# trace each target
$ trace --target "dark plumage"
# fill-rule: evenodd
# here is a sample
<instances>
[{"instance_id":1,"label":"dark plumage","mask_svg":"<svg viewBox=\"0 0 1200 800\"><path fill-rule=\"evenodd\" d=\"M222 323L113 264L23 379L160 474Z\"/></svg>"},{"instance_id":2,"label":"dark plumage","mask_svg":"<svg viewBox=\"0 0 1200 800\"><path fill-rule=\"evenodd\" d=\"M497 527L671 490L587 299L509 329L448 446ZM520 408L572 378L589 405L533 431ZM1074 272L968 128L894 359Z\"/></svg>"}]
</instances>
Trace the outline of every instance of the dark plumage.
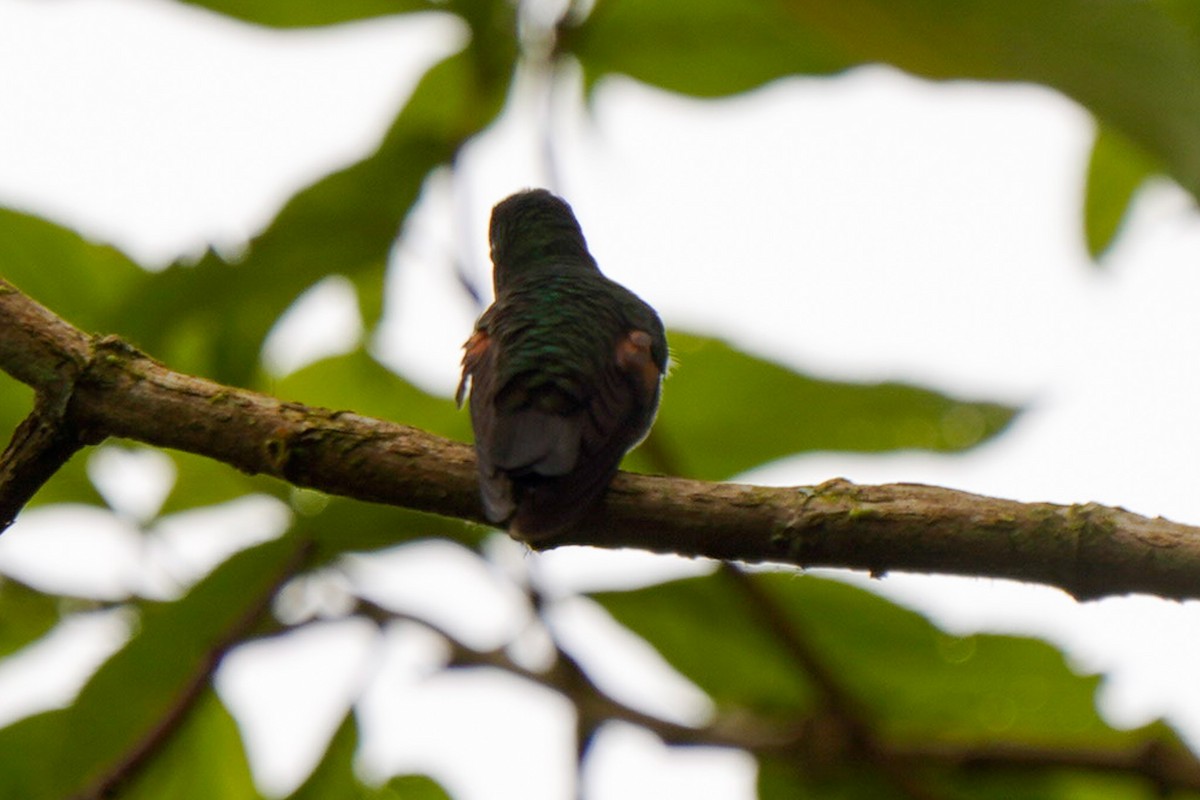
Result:
<instances>
[{"instance_id":1,"label":"dark plumage","mask_svg":"<svg viewBox=\"0 0 1200 800\"><path fill-rule=\"evenodd\" d=\"M656 311L631 292L602 275L589 252L578 222L567 203L544 189L517 192L494 207L489 230L496 299L479 320L466 345L458 397L460 404L469 385L482 499L487 518L496 523L509 523L512 534L526 540L545 539L580 522L595 506L617 470L620 459L648 433L654 419L668 356L664 329Z\"/></svg>"}]
</instances>

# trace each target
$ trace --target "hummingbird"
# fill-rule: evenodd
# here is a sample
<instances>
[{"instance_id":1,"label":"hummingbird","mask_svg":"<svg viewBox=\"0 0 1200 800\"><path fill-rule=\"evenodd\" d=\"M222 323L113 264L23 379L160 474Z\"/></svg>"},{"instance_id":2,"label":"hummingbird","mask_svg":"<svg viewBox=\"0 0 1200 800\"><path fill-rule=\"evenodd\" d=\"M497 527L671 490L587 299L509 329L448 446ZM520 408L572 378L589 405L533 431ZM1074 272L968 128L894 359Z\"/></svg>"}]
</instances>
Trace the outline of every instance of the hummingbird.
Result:
<instances>
[{"instance_id":1,"label":"hummingbird","mask_svg":"<svg viewBox=\"0 0 1200 800\"><path fill-rule=\"evenodd\" d=\"M669 355L663 324L654 309L629 290L604 276L590 253L578 221L566 201L544 189L529 189L509 196L494 207L488 229L495 299L478 321L464 348L462 376L456 396L460 408L468 392L483 507L489 521L508 524L512 536L527 541L546 540L580 523L593 510L616 473L622 457L648 434L655 418Z\"/></svg>"}]
</instances>

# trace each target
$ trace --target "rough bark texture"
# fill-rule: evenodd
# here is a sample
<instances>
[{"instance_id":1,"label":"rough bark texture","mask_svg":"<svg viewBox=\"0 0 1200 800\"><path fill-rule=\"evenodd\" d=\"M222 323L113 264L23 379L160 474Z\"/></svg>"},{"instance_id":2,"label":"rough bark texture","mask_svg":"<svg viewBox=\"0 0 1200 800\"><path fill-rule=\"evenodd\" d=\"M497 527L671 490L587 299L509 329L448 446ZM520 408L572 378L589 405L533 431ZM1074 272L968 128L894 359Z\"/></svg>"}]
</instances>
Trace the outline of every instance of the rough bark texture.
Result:
<instances>
[{"instance_id":1,"label":"rough bark texture","mask_svg":"<svg viewBox=\"0 0 1200 800\"><path fill-rule=\"evenodd\" d=\"M1007 578L1056 585L1081 599L1140 591L1169 598L1200 597L1200 529L1094 504L1068 506L1010 501L918 484L863 486L836 479L814 487L773 488L623 473L617 477L600 512L584 526L556 539L530 542L536 549L571 544L634 548L730 560L865 569L877 574L894 570ZM0 279L0 369L33 387L39 400L0 461L0 528L7 526L40 485L78 448L113 436L204 455L249 473L262 473L324 492L482 522L472 448L396 423L288 402L173 371L113 337L98 338L83 334Z\"/></svg>"}]
</instances>

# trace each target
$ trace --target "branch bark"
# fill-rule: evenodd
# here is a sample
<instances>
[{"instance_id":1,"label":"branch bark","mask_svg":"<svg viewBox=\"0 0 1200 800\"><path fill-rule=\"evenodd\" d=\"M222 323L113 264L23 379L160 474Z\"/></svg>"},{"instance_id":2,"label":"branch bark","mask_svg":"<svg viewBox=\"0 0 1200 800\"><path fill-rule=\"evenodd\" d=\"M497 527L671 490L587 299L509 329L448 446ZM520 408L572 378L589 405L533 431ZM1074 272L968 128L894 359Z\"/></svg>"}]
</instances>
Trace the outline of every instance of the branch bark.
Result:
<instances>
[{"instance_id":1,"label":"branch bark","mask_svg":"<svg viewBox=\"0 0 1200 800\"><path fill-rule=\"evenodd\" d=\"M554 540L529 542L537 550L572 544L611 548L628 547L713 559L864 569L878 575L892 570L1006 578L1054 585L1081 599L1138 592L1179 599L1200 597L1200 529L1097 504L1022 503L918 484L856 485L839 478L814 487L775 488L621 473L614 482L600 511L584 526ZM310 407L175 372L114 337L93 337L75 329L0 279L0 369L33 387L40 397L58 398L56 430L70 432L72 448L115 436L210 457L249 473L261 473L329 493L485 523L479 504L472 448L403 425L341 411ZM28 478L28 470L8 456L0 462L0 497L19 504L23 493L8 493L13 482Z\"/></svg>"}]
</instances>

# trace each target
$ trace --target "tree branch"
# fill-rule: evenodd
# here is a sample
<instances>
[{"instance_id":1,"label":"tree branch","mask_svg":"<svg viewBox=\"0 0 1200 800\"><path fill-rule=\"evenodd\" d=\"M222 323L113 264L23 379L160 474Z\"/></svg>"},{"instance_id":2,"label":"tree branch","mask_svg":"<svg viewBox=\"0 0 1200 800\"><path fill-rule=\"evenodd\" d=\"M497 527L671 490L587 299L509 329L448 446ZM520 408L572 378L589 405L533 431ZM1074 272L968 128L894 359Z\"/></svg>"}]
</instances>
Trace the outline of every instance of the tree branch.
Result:
<instances>
[{"instance_id":1,"label":"tree branch","mask_svg":"<svg viewBox=\"0 0 1200 800\"><path fill-rule=\"evenodd\" d=\"M1138 591L1176 599L1200 597L1200 529L1094 504L1064 506L1045 503L1021 503L917 484L860 486L838 479L813 487L773 488L620 473L599 512L584 526L554 540L530 542L538 550L570 544L634 548L727 560L865 569L876 575L892 570L1006 578L1058 586L1081 600ZM207 456L249 473L261 473L333 494L482 522L472 448L413 428L344 411L313 408L175 372L113 337L97 338L81 333L0 279L0 368L45 396L66 398L61 417L76 446L115 436ZM21 475L9 472L0 488L0 498Z\"/></svg>"},{"instance_id":2,"label":"tree branch","mask_svg":"<svg viewBox=\"0 0 1200 800\"><path fill-rule=\"evenodd\" d=\"M83 446L76 434L69 429L60 415L47 409L48 404L39 397L34 410L16 429L6 449L0 457L0 533L14 522L17 515L47 481Z\"/></svg>"},{"instance_id":3,"label":"tree branch","mask_svg":"<svg viewBox=\"0 0 1200 800\"><path fill-rule=\"evenodd\" d=\"M0 459L0 533L10 526L19 512L48 479L84 445L81 437L70 426L65 414L76 379L91 356L90 342L66 323L38 304L29 302L8 283L0 281L0 363L14 377L34 387L36 392L35 408L16 430Z\"/></svg>"}]
</instances>

